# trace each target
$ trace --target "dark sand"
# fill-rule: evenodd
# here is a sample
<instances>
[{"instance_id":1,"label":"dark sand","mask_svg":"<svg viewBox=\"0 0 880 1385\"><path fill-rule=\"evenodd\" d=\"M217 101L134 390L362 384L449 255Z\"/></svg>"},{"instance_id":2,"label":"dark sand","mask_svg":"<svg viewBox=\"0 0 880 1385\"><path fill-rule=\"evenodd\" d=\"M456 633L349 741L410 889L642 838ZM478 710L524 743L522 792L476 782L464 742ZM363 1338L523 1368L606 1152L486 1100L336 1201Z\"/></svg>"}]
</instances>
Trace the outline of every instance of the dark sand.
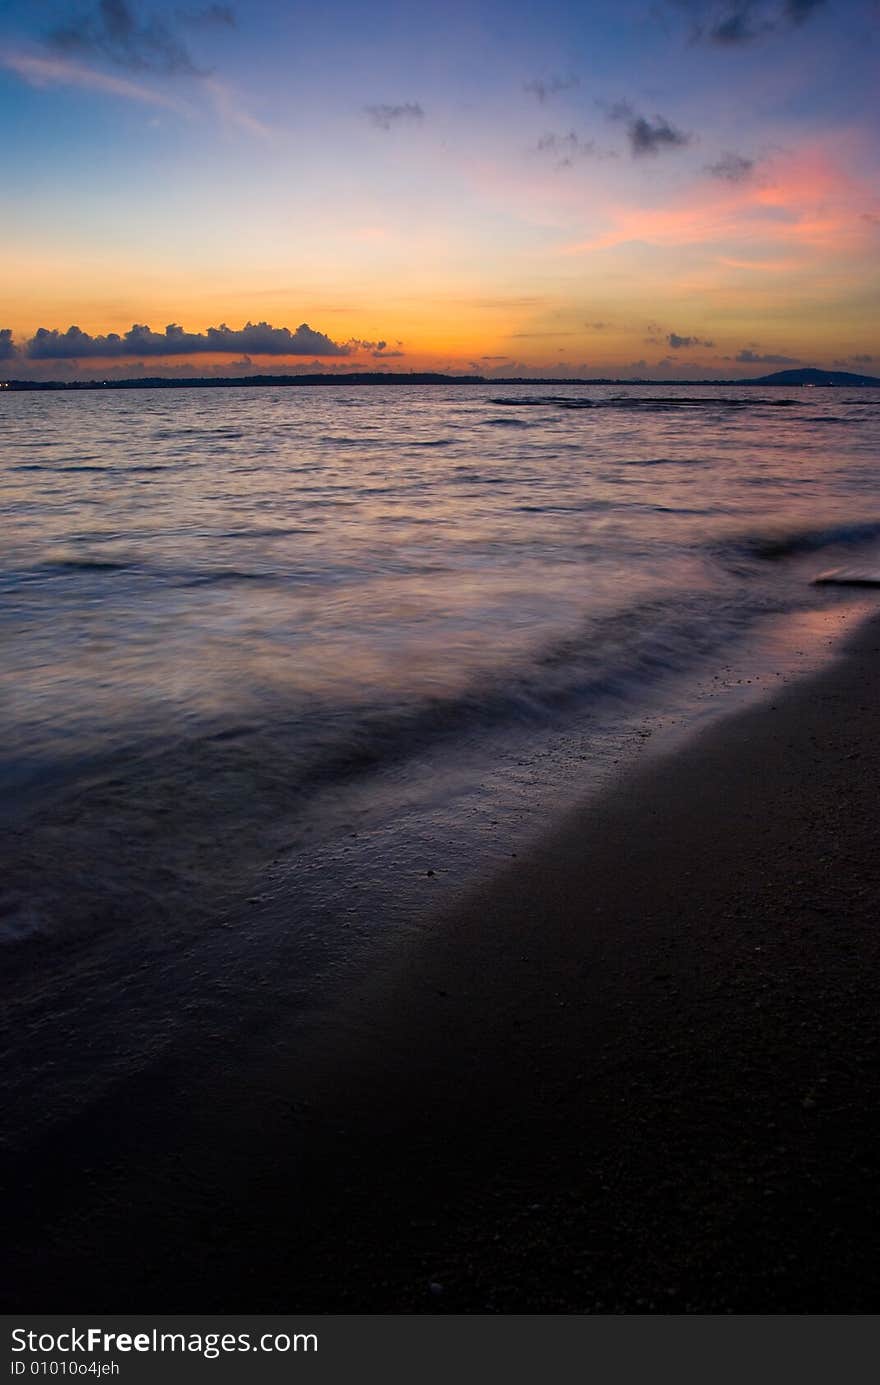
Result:
<instances>
[{"instance_id":1,"label":"dark sand","mask_svg":"<svg viewBox=\"0 0 880 1385\"><path fill-rule=\"evenodd\" d=\"M880 1310L880 942L877 901L880 878L880 623L872 623L831 670L709 730L667 759L641 766L459 909L298 1040L295 1023L275 1014L242 1026L239 1061L220 1070L179 1052L13 1162L12 1281L6 1306L37 1311L147 1311L856 1312Z\"/></svg>"}]
</instances>

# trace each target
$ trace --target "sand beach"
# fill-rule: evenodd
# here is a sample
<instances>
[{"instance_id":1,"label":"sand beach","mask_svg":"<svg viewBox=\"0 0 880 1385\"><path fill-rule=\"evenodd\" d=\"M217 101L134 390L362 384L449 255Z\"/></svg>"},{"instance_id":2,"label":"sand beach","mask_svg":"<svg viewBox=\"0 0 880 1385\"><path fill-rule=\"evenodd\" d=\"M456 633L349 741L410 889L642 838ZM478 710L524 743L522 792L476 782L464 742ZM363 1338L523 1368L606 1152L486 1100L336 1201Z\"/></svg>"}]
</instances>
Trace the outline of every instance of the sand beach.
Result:
<instances>
[{"instance_id":1,"label":"sand beach","mask_svg":"<svg viewBox=\"0 0 880 1385\"><path fill-rule=\"evenodd\" d=\"M423 1312L876 1312L880 1291L876 1257L880 963L877 928L880 624L864 625L834 665L705 731L673 754L638 766L451 913L422 941L375 972L301 1041L282 1014L239 1036L237 1058L222 1069L178 1051L41 1143L13 1155L10 1307L39 1301L48 1309Z\"/></svg>"}]
</instances>

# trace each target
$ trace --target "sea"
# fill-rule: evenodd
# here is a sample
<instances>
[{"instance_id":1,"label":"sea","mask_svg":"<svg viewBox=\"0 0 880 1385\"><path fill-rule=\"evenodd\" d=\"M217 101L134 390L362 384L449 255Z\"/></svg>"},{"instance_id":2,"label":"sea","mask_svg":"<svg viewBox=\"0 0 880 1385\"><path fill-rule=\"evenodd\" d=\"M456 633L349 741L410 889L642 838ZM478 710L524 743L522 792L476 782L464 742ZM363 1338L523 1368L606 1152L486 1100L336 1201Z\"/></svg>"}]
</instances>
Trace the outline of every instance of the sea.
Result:
<instances>
[{"instance_id":1,"label":"sea","mask_svg":"<svg viewBox=\"0 0 880 1385\"><path fill-rule=\"evenodd\" d=\"M878 600L870 586L815 582L830 571L870 579L880 573L880 392L869 388L471 384L190 388L0 393L0 946L16 979L8 1030L19 1061L9 1100L24 1124L57 1119L156 1056L183 1033L207 1054L229 1051L268 1005L304 1016L417 938L446 909L637 759L819 664Z\"/></svg>"}]
</instances>

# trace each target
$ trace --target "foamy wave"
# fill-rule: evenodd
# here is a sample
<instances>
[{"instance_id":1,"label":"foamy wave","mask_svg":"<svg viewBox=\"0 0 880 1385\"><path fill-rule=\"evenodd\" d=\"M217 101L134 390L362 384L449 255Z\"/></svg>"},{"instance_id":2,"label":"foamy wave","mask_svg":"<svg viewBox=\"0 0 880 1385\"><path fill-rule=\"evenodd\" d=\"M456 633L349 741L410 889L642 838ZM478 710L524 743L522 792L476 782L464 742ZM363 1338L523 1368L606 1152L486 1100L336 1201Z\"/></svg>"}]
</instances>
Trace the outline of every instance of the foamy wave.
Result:
<instances>
[{"instance_id":1,"label":"foamy wave","mask_svg":"<svg viewBox=\"0 0 880 1385\"><path fill-rule=\"evenodd\" d=\"M801 529L758 536L746 540L745 547L753 556L768 560L777 560L834 547L853 547L874 542L880 538L880 521L862 521L807 529Z\"/></svg>"}]
</instances>

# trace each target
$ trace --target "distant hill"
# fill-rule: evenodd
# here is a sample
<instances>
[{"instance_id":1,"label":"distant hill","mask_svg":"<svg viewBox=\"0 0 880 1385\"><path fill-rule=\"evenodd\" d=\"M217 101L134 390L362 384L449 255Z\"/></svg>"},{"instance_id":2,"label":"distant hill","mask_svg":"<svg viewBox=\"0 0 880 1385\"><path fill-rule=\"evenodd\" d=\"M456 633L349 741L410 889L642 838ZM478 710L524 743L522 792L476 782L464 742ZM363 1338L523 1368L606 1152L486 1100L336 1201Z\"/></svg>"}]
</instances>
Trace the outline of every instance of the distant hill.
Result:
<instances>
[{"instance_id":1,"label":"distant hill","mask_svg":"<svg viewBox=\"0 0 880 1385\"><path fill-rule=\"evenodd\" d=\"M869 386L880 387L880 378L841 371L829 371L810 368L789 369L752 379L747 383L763 386L774 385L801 386L805 385L826 386Z\"/></svg>"},{"instance_id":2,"label":"distant hill","mask_svg":"<svg viewBox=\"0 0 880 1385\"><path fill-rule=\"evenodd\" d=\"M756 378L690 380L686 379L654 380L649 378L579 377L486 377L478 375L455 375L433 372L338 372L315 374L284 374L220 377L143 377L103 380L43 381L0 378L0 391L57 391L72 392L127 389L148 389L237 388L370 385L393 386L424 385L502 387L512 385L548 386L632 386L654 388L706 386L710 387L769 386L871 386L880 388L880 378L846 372L811 369L791 369Z\"/></svg>"}]
</instances>

